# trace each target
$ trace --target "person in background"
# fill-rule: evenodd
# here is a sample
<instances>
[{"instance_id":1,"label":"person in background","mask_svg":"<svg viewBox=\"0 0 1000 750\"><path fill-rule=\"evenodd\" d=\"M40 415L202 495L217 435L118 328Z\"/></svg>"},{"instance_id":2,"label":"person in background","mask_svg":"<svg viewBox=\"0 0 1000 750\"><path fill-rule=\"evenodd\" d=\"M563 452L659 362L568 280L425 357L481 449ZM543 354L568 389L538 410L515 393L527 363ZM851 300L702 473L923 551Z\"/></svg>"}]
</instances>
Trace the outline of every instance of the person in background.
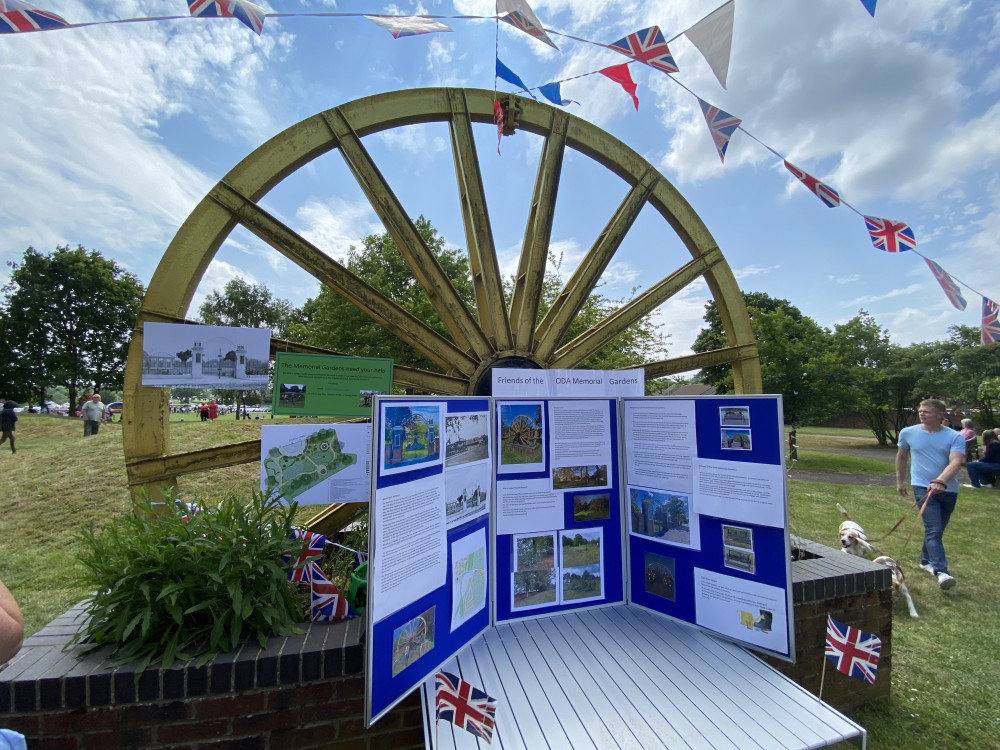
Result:
<instances>
[{"instance_id":1,"label":"person in background","mask_svg":"<svg viewBox=\"0 0 1000 750\"><path fill-rule=\"evenodd\" d=\"M16 406L15 402L11 401L5 401L0 412L0 433L3 433L0 437L0 444L9 440L11 452L16 454L14 430L15 432L15 423L19 420L14 410Z\"/></svg>"},{"instance_id":2,"label":"person in background","mask_svg":"<svg viewBox=\"0 0 1000 750\"><path fill-rule=\"evenodd\" d=\"M985 430L982 435L984 450L981 460L967 463L966 468L969 475L971 484L964 484L963 487L980 488L984 485L992 487L995 483L995 477L1000 471L1000 442L992 430Z\"/></svg>"},{"instance_id":3,"label":"person in background","mask_svg":"<svg viewBox=\"0 0 1000 750\"><path fill-rule=\"evenodd\" d=\"M18 653L23 642L24 630L24 621L18 606L13 596L0 580L0 666L4 665Z\"/></svg>"},{"instance_id":4,"label":"person in background","mask_svg":"<svg viewBox=\"0 0 1000 750\"><path fill-rule=\"evenodd\" d=\"M98 393L94 393L90 400L81 405L81 413L84 420L84 436L94 435L98 434L101 422L109 419L106 405L102 403L101 397Z\"/></svg>"},{"instance_id":5,"label":"person in background","mask_svg":"<svg viewBox=\"0 0 1000 750\"><path fill-rule=\"evenodd\" d=\"M968 441L969 440L976 437L976 433L973 425L973 421L968 418L964 418L961 423L962 427L961 434L964 440Z\"/></svg>"},{"instance_id":6,"label":"person in background","mask_svg":"<svg viewBox=\"0 0 1000 750\"><path fill-rule=\"evenodd\" d=\"M935 576L941 589L949 589L955 585L955 578L949 573L942 536L957 503L958 487L957 475L965 460L965 444L959 432L945 428L946 407L939 399L928 399L921 402L918 409L920 423L900 430L895 467L898 494L908 497L905 476L908 462L912 490L925 527L925 536L921 554L920 567Z\"/></svg>"}]
</instances>

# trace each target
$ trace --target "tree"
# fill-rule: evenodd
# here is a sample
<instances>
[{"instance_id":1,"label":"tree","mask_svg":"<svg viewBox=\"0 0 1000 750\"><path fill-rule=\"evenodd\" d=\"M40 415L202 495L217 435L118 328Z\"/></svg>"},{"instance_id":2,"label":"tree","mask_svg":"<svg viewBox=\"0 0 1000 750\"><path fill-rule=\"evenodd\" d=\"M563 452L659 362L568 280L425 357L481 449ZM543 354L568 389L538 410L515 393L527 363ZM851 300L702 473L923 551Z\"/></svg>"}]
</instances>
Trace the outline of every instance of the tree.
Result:
<instances>
[{"instance_id":1,"label":"tree","mask_svg":"<svg viewBox=\"0 0 1000 750\"><path fill-rule=\"evenodd\" d=\"M274 298L270 290L263 284L252 285L240 278L235 278L226 283L222 293L214 289L206 298L198 310L202 323L213 325L265 328L270 328L274 337L287 339L290 326L300 319L300 311L287 300Z\"/></svg>"},{"instance_id":2,"label":"tree","mask_svg":"<svg viewBox=\"0 0 1000 750\"><path fill-rule=\"evenodd\" d=\"M1000 347L992 345L984 346L980 343L979 327L958 325L948 328L949 336L944 342L931 342L920 345L926 353L926 369L916 386L920 394L938 396L947 400L950 405L965 409L980 408L980 419L985 424L995 424L997 420L994 401L989 396L990 388L981 389L984 382L1000 375Z\"/></svg>"},{"instance_id":3,"label":"tree","mask_svg":"<svg viewBox=\"0 0 1000 750\"><path fill-rule=\"evenodd\" d=\"M833 346L832 334L785 300L772 298L765 293L750 292L743 294L758 344L764 393L780 393L783 397L785 421L792 424L818 422L840 413L844 409L845 386L840 380L841 368ZM698 353L727 346L721 320L715 302L711 301L706 306L705 320L710 326L701 331L692 347ZM703 382L713 385L719 393L733 392L732 367L724 366L704 368L700 376Z\"/></svg>"},{"instance_id":4,"label":"tree","mask_svg":"<svg viewBox=\"0 0 1000 750\"><path fill-rule=\"evenodd\" d=\"M293 325L290 337L304 343L354 355L394 359L395 364L433 371L441 371L437 365L395 336L347 300L325 287L317 297L304 303L302 323ZM443 337L451 340L446 328L389 234L385 233L366 236L361 252L352 248L345 266L356 276L401 306ZM648 315L583 362L580 367L599 369L616 369L641 363L665 351L665 339ZM464 251L446 249L444 240L425 217L421 216L415 221L415 226L472 316L476 316L475 297L468 257ZM590 295L561 342L567 342L618 308L624 301L610 299L598 293ZM544 281L538 310L538 321L553 303L562 287L558 272L561 260L552 256ZM512 283L508 279L505 291L509 299Z\"/></svg>"},{"instance_id":5,"label":"tree","mask_svg":"<svg viewBox=\"0 0 1000 750\"><path fill-rule=\"evenodd\" d=\"M135 325L144 289L138 279L96 251L62 246L46 256L29 246L20 263L7 263L11 269L10 282L3 290L5 296L0 309L5 320L4 327L22 387L37 394L44 403L46 388L56 384L66 386L71 404L77 402L77 389L93 387L94 391L121 388L131 331Z\"/></svg>"}]
</instances>

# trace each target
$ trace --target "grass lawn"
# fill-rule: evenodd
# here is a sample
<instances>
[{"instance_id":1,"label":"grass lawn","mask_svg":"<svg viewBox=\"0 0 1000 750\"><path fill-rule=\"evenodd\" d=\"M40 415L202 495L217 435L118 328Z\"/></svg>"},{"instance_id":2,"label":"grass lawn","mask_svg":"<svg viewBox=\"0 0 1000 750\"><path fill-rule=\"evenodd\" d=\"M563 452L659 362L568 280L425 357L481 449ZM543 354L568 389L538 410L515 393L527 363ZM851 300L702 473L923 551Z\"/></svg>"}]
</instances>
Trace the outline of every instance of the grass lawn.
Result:
<instances>
[{"instance_id":1,"label":"grass lawn","mask_svg":"<svg viewBox=\"0 0 1000 750\"><path fill-rule=\"evenodd\" d=\"M962 491L945 540L957 587L944 593L917 567L922 530L906 540L913 523L912 503L898 496L893 488L834 485L793 480L789 484L792 533L834 546L841 518L834 504L840 502L867 531L870 539L878 540L906 513L909 518L891 537L874 543L901 561L921 619L909 619L903 601L896 601L892 644L892 698L854 712L851 716L869 730L871 750L912 750L919 748L978 750L1000 747L1000 684L994 675L1000 646L1000 558L995 554L1000 533L1000 490ZM17 426L18 454L12 455L0 445L0 469L5 481L0 507L0 576L20 603L30 635L88 593L73 582L79 549L72 533L81 526L106 523L111 516L129 509L119 423L103 428L98 436L83 439L81 422L54 416L21 414ZM198 420L171 425L171 442L175 450L190 450L259 437L260 424L282 423L283 419L238 422L230 415L203 425ZM259 484L259 466L255 464L186 476L180 483L182 491L216 497L231 489L247 492ZM873 447L875 441L850 431L808 432L817 447L857 443ZM536 592L519 605L554 599L554 591ZM799 430L799 445L805 447L807 430Z\"/></svg>"},{"instance_id":2,"label":"grass lawn","mask_svg":"<svg viewBox=\"0 0 1000 750\"><path fill-rule=\"evenodd\" d=\"M793 477L796 470L846 473L870 475L879 475L890 474L894 472L894 465L878 460L853 456L800 449L798 453L798 460L790 465Z\"/></svg>"}]
</instances>

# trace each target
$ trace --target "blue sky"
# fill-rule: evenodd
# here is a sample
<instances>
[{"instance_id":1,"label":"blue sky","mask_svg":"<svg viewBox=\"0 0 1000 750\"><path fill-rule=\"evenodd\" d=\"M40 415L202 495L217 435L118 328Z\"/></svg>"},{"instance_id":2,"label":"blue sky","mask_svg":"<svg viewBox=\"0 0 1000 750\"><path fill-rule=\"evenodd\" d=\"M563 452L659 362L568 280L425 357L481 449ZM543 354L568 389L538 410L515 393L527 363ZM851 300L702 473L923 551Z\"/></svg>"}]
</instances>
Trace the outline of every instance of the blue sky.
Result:
<instances>
[{"instance_id":1,"label":"blue sky","mask_svg":"<svg viewBox=\"0 0 1000 750\"><path fill-rule=\"evenodd\" d=\"M395 39L365 19L271 18L261 38L233 19L189 19L0 36L0 141L7 147L0 168L0 261L17 260L29 244L44 251L65 243L97 249L148 282L168 242L198 201L232 166L272 136L317 112L363 96L403 88L435 86L493 87L496 23L450 20L454 33ZM698 52L684 37L670 44L681 72L675 77L700 96L743 119L745 128L794 163L838 189L844 199L865 213L907 222L915 231L919 249L985 295L1000 299L1000 186L996 124L1000 110L1000 8L989 0L881 0L874 20L856 0L737 0L728 90L723 90ZM952 308L919 256L886 254L872 248L862 218L845 208L828 209L787 173L778 159L741 132L735 136L721 165L695 99L661 72L633 64L640 111L617 85L596 75L563 84L563 97L581 101L568 110L610 132L655 164L679 189L710 229L744 288L786 298L824 326L834 326L866 308L901 343L942 338L951 324L979 325L979 297L966 289L969 306L963 314ZM261 202L269 210L338 260L380 225L336 152L294 173ZM455 248L464 242L446 126L432 123L367 137L365 143L412 217L425 214ZM655 23L671 38L720 5L722 0L631 1L539 0L530 4L546 27L604 43ZM541 141L528 133L505 139L498 157L494 129L484 125L475 131L502 271L515 270ZM563 174L552 239L568 277L625 192L626 185L582 156L570 154ZM206 294L235 276L268 284L275 294L299 304L318 292L318 283L245 231L236 230L210 265L188 317ZM646 209L605 274L601 292L619 299L666 276L689 257L668 226ZM505 25L499 31L500 58L532 87L626 61L611 51L557 37L558 52ZM376 13L491 14L492 0L381 4L356 0L274 0L263 4L273 12L335 11ZM73 22L186 13L184 0L35 1ZM697 282L659 309L672 357L689 352L710 294Z\"/></svg>"}]
</instances>

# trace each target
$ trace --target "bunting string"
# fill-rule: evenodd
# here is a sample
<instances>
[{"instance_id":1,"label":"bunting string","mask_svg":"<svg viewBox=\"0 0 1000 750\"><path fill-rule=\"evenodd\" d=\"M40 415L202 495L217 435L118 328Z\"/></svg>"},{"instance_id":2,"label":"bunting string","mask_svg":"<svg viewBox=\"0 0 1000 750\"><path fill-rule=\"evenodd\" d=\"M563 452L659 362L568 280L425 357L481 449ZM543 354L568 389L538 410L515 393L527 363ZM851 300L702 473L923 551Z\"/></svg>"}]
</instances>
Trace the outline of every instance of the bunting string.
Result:
<instances>
[{"instance_id":1,"label":"bunting string","mask_svg":"<svg viewBox=\"0 0 1000 750\"><path fill-rule=\"evenodd\" d=\"M975 288L950 273L916 249L917 241L912 229L903 222L865 214L843 198L839 192L788 161L781 153L752 134L740 118L709 103L671 74L678 72L668 45L686 35L707 62L724 89L728 73L735 0L728 0L690 27L666 40L657 25L642 29L608 44L543 27L525 0L496 0L496 15L459 15L425 14L409 16L332 11L287 13L269 12L247 0L187 0L190 16L174 15L71 23L59 16L20 0L0 0L0 34L83 28L102 25L184 20L194 17L234 17L260 36L265 18L365 18L391 33L394 38L453 30L442 21L495 20L494 114L498 135L498 155L504 126L502 108L497 100L499 80L504 80L536 99L534 91L560 107L576 102L561 97L561 84L599 74L621 85L639 110L637 87L628 70L635 62L661 71L698 101L721 160L725 161L728 144L738 130L782 161L786 169L830 209L843 205L863 219L874 248L892 253L912 251L924 260L949 300L961 311L966 305L958 284L983 299L981 326L984 344L1000 340L1000 326L997 322L998 305ZM501 21L558 50L551 36L614 51L630 58L627 62L581 73L534 87L528 87L516 73L500 61L500 25ZM860 0L865 10L874 18L877 0Z\"/></svg>"}]
</instances>

